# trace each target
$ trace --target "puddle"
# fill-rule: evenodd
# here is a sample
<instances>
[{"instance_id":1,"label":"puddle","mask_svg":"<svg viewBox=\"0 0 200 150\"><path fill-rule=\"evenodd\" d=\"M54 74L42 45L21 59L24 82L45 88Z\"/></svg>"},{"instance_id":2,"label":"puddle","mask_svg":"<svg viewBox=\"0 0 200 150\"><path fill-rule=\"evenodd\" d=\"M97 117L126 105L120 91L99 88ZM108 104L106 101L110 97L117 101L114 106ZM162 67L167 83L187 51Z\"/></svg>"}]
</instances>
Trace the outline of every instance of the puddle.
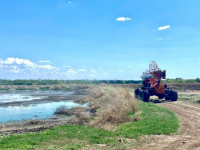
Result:
<instances>
[{"instance_id":1,"label":"puddle","mask_svg":"<svg viewBox=\"0 0 200 150\"><path fill-rule=\"evenodd\" d=\"M81 105L76 103L72 101L69 101L65 102L56 102L37 104L32 104L28 106L16 106L0 107L0 113L1 111L0 118L0 123L10 122L17 121L21 121L29 119L43 119L53 117L54 113L54 112L56 109L58 107L62 105L67 106L65 107L71 108L77 106L86 106L86 103L85 105ZM57 117L59 117L58 115Z\"/></svg>"},{"instance_id":2,"label":"puddle","mask_svg":"<svg viewBox=\"0 0 200 150\"><path fill-rule=\"evenodd\" d=\"M65 100L66 96L69 95L73 94L73 91L69 92L60 91L54 92L56 91L19 91L21 92L4 93L0 93L0 103L9 103L21 101L20 102L26 101L26 102L20 104L20 105L9 106L4 106L0 107L0 123L2 123L20 121L32 119L44 119L53 117L65 119L70 118L65 115L54 115L56 108L62 105L66 106L68 108L76 107L77 106L82 106L84 107L88 104L80 104L76 103L71 100ZM28 104L27 101L35 100L35 99L39 99L48 98L48 96L59 96L63 98L63 101L44 101L36 102Z\"/></svg>"},{"instance_id":3,"label":"puddle","mask_svg":"<svg viewBox=\"0 0 200 150\"><path fill-rule=\"evenodd\" d=\"M8 92L0 91L0 103L17 102L25 101L29 101L39 99L47 98L49 96L68 96L74 93L74 91L35 91L21 90L23 91L18 91Z\"/></svg>"},{"instance_id":4,"label":"puddle","mask_svg":"<svg viewBox=\"0 0 200 150\"><path fill-rule=\"evenodd\" d=\"M35 99L41 99L47 97L45 96L32 96L24 94L17 94L11 93L13 94L1 94L0 97L0 103L12 102L25 101L29 101Z\"/></svg>"}]
</instances>

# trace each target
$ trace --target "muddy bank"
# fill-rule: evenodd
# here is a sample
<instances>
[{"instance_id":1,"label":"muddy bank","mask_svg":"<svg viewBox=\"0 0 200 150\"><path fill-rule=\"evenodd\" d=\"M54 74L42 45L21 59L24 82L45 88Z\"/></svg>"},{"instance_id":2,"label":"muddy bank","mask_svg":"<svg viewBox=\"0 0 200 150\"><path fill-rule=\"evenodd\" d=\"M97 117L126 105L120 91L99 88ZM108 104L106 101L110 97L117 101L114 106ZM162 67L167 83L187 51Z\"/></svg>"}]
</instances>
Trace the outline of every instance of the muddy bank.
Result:
<instances>
[{"instance_id":1,"label":"muddy bank","mask_svg":"<svg viewBox=\"0 0 200 150\"><path fill-rule=\"evenodd\" d=\"M10 123L0 124L0 134L1 136L5 136L13 134L18 134L30 132L39 132L43 131L47 129L51 129L53 127L61 125L69 124L72 123L68 120L59 120L56 118L51 118L53 119L43 120L37 120L36 119L35 124L33 120L30 120L26 122L22 122Z\"/></svg>"},{"instance_id":2,"label":"muddy bank","mask_svg":"<svg viewBox=\"0 0 200 150\"><path fill-rule=\"evenodd\" d=\"M61 90L65 91L69 90L73 90L86 89L90 87L92 85L86 84L70 84L66 85L62 84L59 84L55 85L0 85L0 90L12 91L19 90L55 90L53 91L59 90L57 91Z\"/></svg>"},{"instance_id":3,"label":"muddy bank","mask_svg":"<svg viewBox=\"0 0 200 150\"><path fill-rule=\"evenodd\" d=\"M129 107L129 110L137 110L137 103L129 93L124 88L107 85L99 85L101 86L96 86L89 89L84 92L89 93L83 97L79 97L74 101L82 104L83 103L88 103L87 107L81 107L79 106L70 108L62 107L58 107L61 109L57 109L54 113L58 114L62 114L66 116L70 116L70 119L65 119L65 120L57 118L53 118L49 119L41 120L34 119L22 122L0 124L0 134L5 135L16 134L20 133L33 132L39 132L44 130L49 129L55 126L68 124L85 125L106 128L104 129L111 130L116 129L116 123L120 123L124 122L128 120L131 121L129 117L126 116L127 112L123 111L125 108ZM78 93L81 95L84 94L79 91Z\"/></svg>"},{"instance_id":4,"label":"muddy bank","mask_svg":"<svg viewBox=\"0 0 200 150\"><path fill-rule=\"evenodd\" d=\"M21 101L19 100L15 101L3 102L0 101L0 107L15 106L22 105L27 106L25 105L37 104L49 102L66 101L71 100L75 100L80 97L85 96L86 94L85 90L83 90L77 89L79 90L69 91L32 91L28 90L12 91L4 91L0 90L0 95L5 94L25 94L33 97L32 100L27 100L25 99ZM26 98L26 96L22 97L25 98ZM35 100L34 98L35 96Z\"/></svg>"},{"instance_id":5,"label":"muddy bank","mask_svg":"<svg viewBox=\"0 0 200 150\"><path fill-rule=\"evenodd\" d=\"M29 108L32 106L36 106L36 105L40 106L44 104L59 103L72 103L76 100L84 97L88 94L85 90L85 89L73 88L77 90L70 91L68 90L61 90L43 91L39 90L39 91L34 90L32 91L29 90L11 91L0 90L0 95L9 95L5 98L8 98L10 93L11 94L18 95L23 94L22 100L20 101L16 101L16 99L12 100L7 100L7 102L5 101L3 97L0 102L0 108L4 109L11 108L11 110L16 107L20 108L19 112L24 112L22 108ZM42 116L38 115L32 115L31 119L18 121L18 120L14 121L10 121L5 123L4 121L0 120L0 134L5 135L16 134L20 133L33 132L39 132L53 127L59 125L70 124L70 119L69 121L70 116L61 117L57 117L55 114L51 116L53 117L39 118ZM11 115L15 118L17 117L16 112L13 110ZM5 115L6 113L1 112L2 117L7 118ZM30 97L34 98L31 100L27 100L25 99ZM34 97L38 97L35 100ZM80 106L82 106L81 103ZM52 109L52 107L49 108ZM78 103L77 104L79 107ZM43 110L46 111L48 110Z\"/></svg>"}]
</instances>

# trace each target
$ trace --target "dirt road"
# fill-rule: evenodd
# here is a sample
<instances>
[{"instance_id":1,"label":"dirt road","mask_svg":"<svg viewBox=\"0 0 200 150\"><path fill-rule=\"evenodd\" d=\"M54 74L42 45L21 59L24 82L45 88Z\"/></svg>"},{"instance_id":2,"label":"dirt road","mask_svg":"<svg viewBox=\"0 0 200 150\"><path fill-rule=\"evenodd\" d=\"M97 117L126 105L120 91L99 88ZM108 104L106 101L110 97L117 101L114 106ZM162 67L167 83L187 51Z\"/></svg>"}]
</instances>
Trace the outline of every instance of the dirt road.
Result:
<instances>
[{"instance_id":1,"label":"dirt road","mask_svg":"<svg viewBox=\"0 0 200 150\"><path fill-rule=\"evenodd\" d=\"M171 110L176 113L180 120L180 135L169 136L165 135L157 135L152 137L156 140L154 140L150 143L145 145L137 149L144 150L200 150L200 106L187 103L180 101L176 101L178 102L167 102L159 104L157 104L170 110Z\"/></svg>"}]
</instances>

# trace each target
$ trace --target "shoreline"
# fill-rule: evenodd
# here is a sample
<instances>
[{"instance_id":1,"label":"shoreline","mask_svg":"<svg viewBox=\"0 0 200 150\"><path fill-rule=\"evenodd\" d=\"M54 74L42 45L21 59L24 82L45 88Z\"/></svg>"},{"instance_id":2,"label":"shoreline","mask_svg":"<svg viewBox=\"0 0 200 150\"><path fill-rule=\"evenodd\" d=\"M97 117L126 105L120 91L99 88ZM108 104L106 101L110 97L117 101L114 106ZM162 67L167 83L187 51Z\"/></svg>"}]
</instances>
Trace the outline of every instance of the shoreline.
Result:
<instances>
[{"instance_id":1,"label":"shoreline","mask_svg":"<svg viewBox=\"0 0 200 150\"><path fill-rule=\"evenodd\" d=\"M12 121L4 122L0 123L0 134L3 135L17 134L21 133L34 132L38 132L42 131L46 129L49 129L55 126L59 125L70 124L70 116L63 117L63 119L62 120L62 115L57 115L61 117L55 117L56 115L53 115L50 117L40 119L36 117L33 117L33 119L22 120L18 121ZM19 92L3 91L3 93L0 89L0 94L10 94L14 93L15 94L24 93L28 95L35 96L35 97L46 96L46 97L40 99L36 99L21 101L17 101L0 103L0 107L17 106L15 107L20 106L25 107L34 104L38 105L41 104L55 102L75 101L78 98L82 97L86 95L85 91L81 90L65 91L67 92L61 90L57 91L49 91L37 93L37 91L22 90Z\"/></svg>"}]
</instances>

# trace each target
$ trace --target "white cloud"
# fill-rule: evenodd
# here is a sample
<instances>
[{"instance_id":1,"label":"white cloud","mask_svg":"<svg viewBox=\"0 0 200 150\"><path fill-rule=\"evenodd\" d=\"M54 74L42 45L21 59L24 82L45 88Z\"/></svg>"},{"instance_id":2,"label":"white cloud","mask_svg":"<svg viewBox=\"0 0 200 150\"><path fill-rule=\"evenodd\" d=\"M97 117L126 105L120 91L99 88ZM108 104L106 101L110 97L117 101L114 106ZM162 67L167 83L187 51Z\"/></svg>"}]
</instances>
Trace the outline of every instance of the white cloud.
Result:
<instances>
[{"instance_id":1,"label":"white cloud","mask_svg":"<svg viewBox=\"0 0 200 150\"><path fill-rule=\"evenodd\" d=\"M73 66L63 66L61 67L67 68L71 68Z\"/></svg>"},{"instance_id":2,"label":"white cloud","mask_svg":"<svg viewBox=\"0 0 200 150\"><path fill-rule=\"evenodd\" d=\"M121 72L123 72L123 70L118 70Z\"/></svg>"},{"instance_id":3,"label":"white cloud","mask_svg":"<svg viewBox=\"0 0 200 150\"><path fill-rule=\"evenodd\" d=\"M168 25L160 27L159 26L158 30L165 30L171 27Z\"/></svg>"},{"instance_id":4,"label":"white cloud","mask_svg":"<svg viewBox=\"0 0 200 150\"><path fill-rule=\"evenodd\" d=\"M6 65L16 64L17 65L25 65L32 66L33 64L34 63L26 59L22 59L16 58L10 57L12 58L7 58L5 61L1 60L0 61L1 64Z\"/></svg>"},{"instance_id":5,"label":"white cloud","mask_svg":"<svg viewBox=\"0 0 200 150\"><path fill-rule=\"evenodd\" d=\"M85 69L79 69L78 71L84 72L88 71Z\"/></svg>"},{"instance_id":6,"label":"white cloud","mask_svg":"<svg viewBox=\"0 0 200 150\"><path fill-rule=\"evenodd\" d=\"M51 65L45 65L41 66L38 66L38 68L51 70L56 69L54 70L59 70L59 68L50 66Z\"/></svg>"},{"instance_id":7,"label":"white cloud","mask_svg":"<svg viewBox=\"0 0 200 150\"><path fill-rule=\"evenodd\" d=\"M10 71L14 73L19 73L20 69L20 68L16 66L12 66L13 70Z\"/></svg>"},{"instance_id":8,"label":"white cloud","mask_svg":"<svg viewBox=\"0 0 200 150\"><path fill-rule=\"evenodd\" d=\"M41 60L37 62L44 63L50 63L50 61L48 60Z\"/></svg>"},{"instance_id":9,"label":"white cloud","mask_svg":"<svg viewBox=\"0 0 200 150\"><path fill-rule=\"evenodd\" d=\"M119 17L115 20L120 21L130 21L132 19L128 17L127 18L123 17Z\"/></svg>"},{"instance_id":10,"label":"white cloud","mask_svg":"<svg viewBox=\"0 0 200 150\"><path fill-rule=\"evenodd\" d=\"M10 73L8 72L15 73L20 73L35 74L45 74L43 73L49 74L54 73L59 70L59 68L48 65L39 65L35 63L34 63L27 59L23 59L10 57L4 60L0 59L0 69L3 70L4 73Z\"/></svg>"},{"instance_id":11,"label":"white cloud","mask_svg":"<svg viewBox=\"0 0 200 150\"><path fill-rule=\"evenodd\" d=\"M73 3L69 1L68 3L70 4Z\"/></svg>"},{"instance_id":12,"label":"white cloud","mask_svg":"<svg viewBox=\"0 0 200 150\"><path fill-rule=\"evenodd\" d=\"M94 69L90 69L91 72L95 73L97 71Z\"/></svg>"},{"instance_id":13,"label":"white cloud","mask_svg":"<svg viewBox=\"0 0 200 150\"><path fill-rule=\"evenodd\" d=\"M109 73L102 73L103 75L107 75Z\"/></svg>"},{"instance_id":14,"label":"white cloud","mask_svg":"<svg viewBox=\"0 0 200 150\"><path fill-rule=\"evenodd\" d=\"M70 69L66 72L69 74L76 74L77 73L74 69Z\"/></svg>"},{"instance_id":15,"label":"white cloud","mask_svg":"<svg viewBox=\"0 0 200 150\"><path fill-rule=\"evenodd\" d=\"M156 38L156 40L162 40L162 38Z\"/></svg>"},{"instance_id":16,"label":"white cloud","mask_svg":"<svg viewBox=\"0 0 200 150\"><path fill-rule=\"evenodd\" d=\"M133 66L128 66L130 68Z\"/></svg>"}]
</instances>

